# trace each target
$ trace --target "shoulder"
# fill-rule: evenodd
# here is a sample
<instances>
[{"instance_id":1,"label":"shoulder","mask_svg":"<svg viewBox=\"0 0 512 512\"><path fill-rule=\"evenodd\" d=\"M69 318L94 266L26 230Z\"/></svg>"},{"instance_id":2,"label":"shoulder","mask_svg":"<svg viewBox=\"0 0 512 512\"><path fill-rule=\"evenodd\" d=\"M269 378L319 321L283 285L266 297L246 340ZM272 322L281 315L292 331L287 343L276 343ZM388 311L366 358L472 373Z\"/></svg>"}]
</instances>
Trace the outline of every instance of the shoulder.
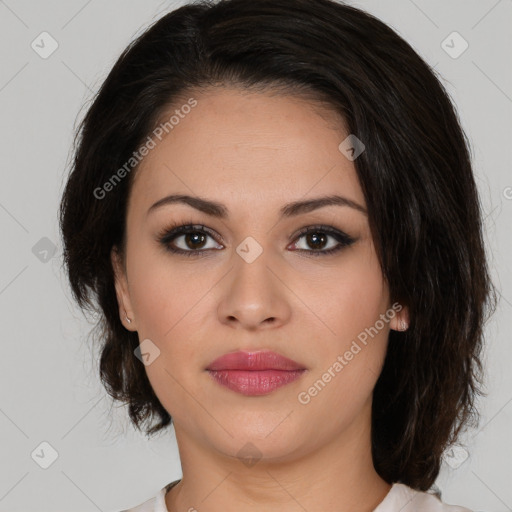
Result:
<instances>
[{"instance_id":1,"label":"shoulder","mask_svg":"<svg viewBox=\"0 0 512 512\"><path fill-rule=\"evenodd\" d=\"M461 506L451 505L443 503L436 495L425 492L417 491L403 484L395 483L392 487L388 494L378 507L373 512L468 512L473 512Z\"/></svg>"},{"instance_id":2,"label":"shoulder","mask_svg":"<svg viewBox=\"0 0 512 512\"><path fill-rule=\"evenodd\" d=\"M166 485L153 497L136 506L129 509L125 509L119 512L168 512L165 502L165 496L168 490L178 483L181 480L177 480Z\"/></svg>"}]
</instances>

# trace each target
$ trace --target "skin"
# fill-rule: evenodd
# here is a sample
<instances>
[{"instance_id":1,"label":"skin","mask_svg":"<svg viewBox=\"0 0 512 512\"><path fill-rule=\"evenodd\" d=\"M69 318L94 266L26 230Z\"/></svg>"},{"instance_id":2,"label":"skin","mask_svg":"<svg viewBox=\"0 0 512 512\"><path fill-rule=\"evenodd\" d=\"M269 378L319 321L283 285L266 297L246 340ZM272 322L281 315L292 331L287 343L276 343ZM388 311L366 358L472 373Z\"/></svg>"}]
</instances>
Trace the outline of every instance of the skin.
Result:
<instances>
[{"instance_id":1,"label":"skin","mask_svg":"<svg viewBox=\"0 0 512 512\"><path fill-rule=\"evenodd\" d=\"M165 495L169 512L296 511L372 511L392 488L376 473L371 457L371 395L384 361L390 329L398 329L400 319L408 320L405 307L305 406L296 397L319 379L365 328L372 326L392 305L372 240L367 215L348 206L330 206L289 218L279 219L279 210L285 203L337 193L367 208L354 166L337 148L348 134L341 119L314 103L298 96L219 88L193 93L199 104L143 159L135 177L127 210L127 249L124 263L112 252L120 317L126 329L138 332L140 341L150 338L161 354L145 368L154 391L174 421L183 474L181 482ZM218 356L238 350L273 350L302 364L308 370L296 381L261 397L247 397L221 386L204 370ZM207 236L203 246L180 235L173 244L185 250L212 249L205 258L168 253L156 238L171 220L204 225L219 237ZM166 205L147 214L150 205L173 192L198 196L225 204L230 213L226 219L216 219L183 204ZM339 245L330 235L323 246L312 245L307 236L297 237L300 228L325 224L356 238L356 242L331 255L310 255L314 252ZM264 252L248 264L235 250L248 235L256 239ZM262 455L253 466L245 465L237 453L250 441Z\"/></svg>"}]
</instances>

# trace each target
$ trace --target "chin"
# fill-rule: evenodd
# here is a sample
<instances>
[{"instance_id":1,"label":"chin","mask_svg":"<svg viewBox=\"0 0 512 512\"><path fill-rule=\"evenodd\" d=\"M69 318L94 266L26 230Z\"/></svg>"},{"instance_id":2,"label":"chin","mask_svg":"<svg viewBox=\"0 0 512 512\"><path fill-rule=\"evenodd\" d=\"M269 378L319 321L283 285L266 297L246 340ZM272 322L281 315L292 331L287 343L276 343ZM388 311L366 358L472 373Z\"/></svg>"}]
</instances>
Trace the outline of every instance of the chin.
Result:
<instances>
[{"instance_id":1,"label":"chin","mask_svg":"<svg viewBox=\"0 0 512 512\"><path fill-rule=\"evenodd\" d=\"M294 460L303 452L307 451L306 445L307 441L301 433L285 424L290 418L283 421L281 417L281 424L272 420L267 422L261 421L257 427L249 424L243 429L239 424L236 429L228 429L232 437L222 431L221 435L214 438L208 436L211 444L220 452L227 456L238 458L249 467L254 461L281 462Z\"/></svg>"}]
</instances>

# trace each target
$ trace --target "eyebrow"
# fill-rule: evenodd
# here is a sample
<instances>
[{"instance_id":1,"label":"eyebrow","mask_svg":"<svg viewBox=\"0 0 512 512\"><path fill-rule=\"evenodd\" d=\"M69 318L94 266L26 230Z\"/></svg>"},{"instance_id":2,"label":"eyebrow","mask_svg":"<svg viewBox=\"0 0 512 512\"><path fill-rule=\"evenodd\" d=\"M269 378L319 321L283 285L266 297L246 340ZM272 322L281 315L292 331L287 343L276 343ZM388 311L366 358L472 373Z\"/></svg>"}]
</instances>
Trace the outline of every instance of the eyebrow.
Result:
<instances>
[{"instance_id":1,"label":"eyebrow","mask_svg":"<svg viewBox=\"0 0 512 512\"><path fill-rule=\"evenodd\" d=\"M322 197L288 203L280 209L280 217L290 217L313 211L320 208L333 205L340 206L347 206L367 215L367 211L363 206L352 200L339 195L331 195ZM180 194L173 194L165 197L154 203L147 211L147 215L163 206L177 203L188 205L210 216L225 219L228 217L228 210L226 206L218 202L198 197Z\"/></svg>"}]
</instances>

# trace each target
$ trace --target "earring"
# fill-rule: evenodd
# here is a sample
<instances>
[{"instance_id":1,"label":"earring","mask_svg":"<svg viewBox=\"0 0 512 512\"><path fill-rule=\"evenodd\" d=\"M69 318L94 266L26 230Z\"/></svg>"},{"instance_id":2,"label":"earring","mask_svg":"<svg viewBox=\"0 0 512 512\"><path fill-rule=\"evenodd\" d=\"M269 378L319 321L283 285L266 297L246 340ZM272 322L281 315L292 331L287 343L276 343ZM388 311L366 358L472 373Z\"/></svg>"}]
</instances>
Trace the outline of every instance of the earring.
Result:
<instances>
[{"instance_id":1,"label":"earring","mask_svg":"<svg viewBox=\"0 0 512 512\"><path fill-rule=\"evenodd\" d=\"M406 331L408 327L408 325L405 320L401 320L400 323L400 331Z\"/></svg>"},{"instance_id":2,"label":"earring","mask_svg":"<svg viewBox=\"0 0 512 512\"><path fill-rule=\"evenodd\" d=\"M125 313L125 317L127 322L130 323L131 323L131 319L127 317L129 316L126 315L126 311Z\"/></svg>"}]
</instances>

